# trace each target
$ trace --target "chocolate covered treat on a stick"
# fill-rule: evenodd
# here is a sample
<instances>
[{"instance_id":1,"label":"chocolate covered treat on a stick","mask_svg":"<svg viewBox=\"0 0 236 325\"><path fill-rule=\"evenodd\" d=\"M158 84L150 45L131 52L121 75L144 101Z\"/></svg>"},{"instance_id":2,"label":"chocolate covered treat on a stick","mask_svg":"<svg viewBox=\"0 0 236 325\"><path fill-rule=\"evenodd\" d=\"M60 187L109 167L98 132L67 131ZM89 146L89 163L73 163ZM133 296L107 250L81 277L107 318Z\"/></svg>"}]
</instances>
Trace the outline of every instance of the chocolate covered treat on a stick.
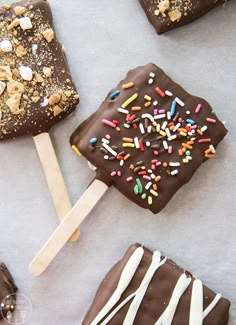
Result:
<instances>
[{"instance_id":1,"label":"chocolate covered treat on a stick","mask_svg":"<svg viewBox=\"0 0 236 325\"><path fill-rule=\"evenodd\" d=\"M69 70L63 48L57 39L54 28L51 10L48 2L43 0L25 0L14 4L4 5L0 10L0 140L13 139L23 135L32 134L58 215L61 221L72 207L55 153L48 132L50 128L73 112L79 102L79 98ZM73 241L78 238L78 232L72 237Z\"/></svg>"},{"instance_id":2,"label":"chocolate covered treat on a stick","mask_svg":"<svg viewBox=\"0 0 236 325\"><path fill-rule=\"evenodd\" d=\"M31 264L32 273L39 275L46 267L62 247L71 233L84 219L110 185L114 185L118 190L135 203L155 213L161 211L173 196L184 184L188 182L201 164L207 160L215 156L216 147L226 134L227 130L217 117L209 104L203 99L191 95L166 75L159 67L151 63L130 71L125 79L120 82L117 87L111 90L99 109L78 127L71 137L71 145L76 152L82 155L97 168L97 176L84 194L51 237Z\"/></svg>"},{"instance_id":3,"label":"chocolate covered treat on a stick","mask_svg":"<svg viewBox=\"0 0 236 325\"><path fill-rule=\"evenodd\" d=\"M230 302L219 294L217 294L206 286L198 279L168 258L161 255L159 251L152 252L146 248L137 244L131 246L121 260L111 270L100 285L91 307L84 319L82 325L96 325L101 324L122 325L166 325L228 325Z\"/></svg>"},{"instance_id":4,"label":"chocolate covered treat on a stick","mask_svg":"<svg viewBox=\"0 0 236 325\"><path fill-rule=\"evenodd\" d=\"M167 0L139 0L139 1L145 12L149 21L154 27L157 33L161 34L181 26L192 22L199 18L213 9L221 5L225 4L228 0L189 0L185 1Z\"/></svg>"},{"instance_id":5,"label":"chocolate covered treat on a stick","mask_svg":"<svg viewBox=\"0 0 236 325\"><path fill-rule=\"evenodd\" d=\"M15 294L17 290L14 280L11 275L9 271L4 263L0 262L0 320L4 318L7 320L10 319L11 315L14 311L16 306L16 298Z\"/></svg>"}]
</instances>

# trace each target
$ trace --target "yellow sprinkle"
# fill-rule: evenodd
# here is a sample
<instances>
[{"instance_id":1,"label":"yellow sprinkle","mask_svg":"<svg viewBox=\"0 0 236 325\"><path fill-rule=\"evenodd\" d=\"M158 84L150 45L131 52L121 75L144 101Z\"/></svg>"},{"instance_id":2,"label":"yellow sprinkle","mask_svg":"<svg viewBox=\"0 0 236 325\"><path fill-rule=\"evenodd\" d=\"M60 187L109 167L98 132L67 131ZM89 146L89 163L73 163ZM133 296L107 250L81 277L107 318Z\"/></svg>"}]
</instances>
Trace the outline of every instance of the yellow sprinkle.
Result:
<instances>
[{"instance_id":1,"label":"yellow sprinkle","mask_svg":"<svg viewBox=\"0 0 236 325\"><path fill-rule=\"evenodd\" d=\"M123 108L125 108L131 103L138 97L138 93L135 93L135 94L125 101L121 106Z\"/></svg>"},{"instance_id":2,"label":"yellow sprinkle","mask_svg":"<svg viewBox=\"0 0 236 325\"><path fill-rule=\"evenodd\" d=\"M135 147L135 144L131 143L123 143L123 147L125 148L128 147L132 148Z\"/></svg>"},{"instance_id":3,"label":"yellow sprinkle","mask_svg":"<svg viewBox=\"0 0 236 325\"><path fill-rule=\"evenodd\" d=\"M158 195L158 194L155 190L151 189L150 192L151 194L157 197Z\"/></svg>"},{"instance_id":4,"label":"yellow sprinkle","mask_svg":"<svg viewBox=\"0 0 236 325\"><path fill-rule=\"evenodd\" d=\"M148 196L148 204L151 205L152 205L152 197L150 196Z\"/></svg>"},{"instance_id":5,"label":"yellow sprinkle","mask_svg":"<svg viewBox=\"0 0 236 325\"><path fill-rule=\"evenodd\" d=\"M187 159L183 159L183 163L189 163L189 160Z\"/></svg>"},{"instance_id":6,"label":"yellow sprinkle","mask_svg":"<svg viewBox=\"0 0 236 325\"><path fill-rule=\"evenodd\" d=\"M79 150L75 145L72 145L72 149L80 156L82 156L82 155Z\"/></svg>"},{"instance_id":7,"label":"yellow sprinkle","mask_svg":"<svg viewBox=\"0 0 236 325\"><path fill-rule=\"evenodd\" d=\"M187 136L187 133L182 132L178 133L183 136Z\"/></svg>"},{"instance_id":8,"label":"yellow sprinkle","mask_svg":"<svg viewBox=\"0 0 236 325\"><path fill-rule=\"evenodd\" d=\"M166 133L162 130L158 133L162 136L166 136Z\"/></svg>"},{"instance_id":9,"label":"yellow sprinkle","mask_svg":"<svg viewBox=\"0 0 236 325\"><path fill-rule=\"evenodd\" d=\"M144 99L148 100L146 101L151 101L152 99L150 96L146 95L145 94Z\"/></svg>"}]
</instances>

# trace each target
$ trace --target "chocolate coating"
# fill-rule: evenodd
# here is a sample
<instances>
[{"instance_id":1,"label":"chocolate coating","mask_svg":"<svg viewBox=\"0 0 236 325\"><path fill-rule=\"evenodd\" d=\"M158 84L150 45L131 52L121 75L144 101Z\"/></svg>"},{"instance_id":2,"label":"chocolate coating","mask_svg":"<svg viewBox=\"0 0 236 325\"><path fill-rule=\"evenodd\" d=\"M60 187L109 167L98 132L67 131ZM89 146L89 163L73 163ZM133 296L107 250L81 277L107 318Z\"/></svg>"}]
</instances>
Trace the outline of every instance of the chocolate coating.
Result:
<instances>
[{"instance_id":1,"label":"chocolate coating","mask_svg":"<svg viewBox=\"0 0 236 325\"><path fill-rule=\"evenodd\" d=\"M158 5L162 2L167 0L139 0L140 3L146 14L149 21L154 27L158 34L161 34L186 24L190 23L222 4L226 3L227 0L206 0L202 1L200 0L180 1L176 1L170 0L169 3L170 3L169 8L162 13L160 12L157 16ZM174 21L173 22L174 16L171 21L171 18L168 13L175 11L173 10L178 10L177 14L181 14L181 18Z\"/></svg>"},{"instance_id":2,"label":"chocolate coating","mask_svg":"<svg viewBox=\"0 0 236 325\"><path fill-rule=\"evenodd\" d=\"M197 169L204 161L213 156L208 145L213 145L212 149L217 147L218 143L223 139L227 132L224 126L212 112L212 108L205 100L191 95L167 76L159 67L151 64L131 70L125 79L120 82L117 87L110 91L105 100L97 111L79 126L71 136L71 144L77 147L84 157L99 169L101 180L101 174L110 179L115 187L128 198L142 207L149 209L154 213L158 213L167 203L181 186L189 181ZM156 118L154 110L163 111L168 112L176 96L186 105L182 107L176 103L175 113L170 119L166 117L155 120L156 124L151 123L148 119L141 117L146 113L150 114L152 118ZM169 142L169 138L162 129L163 123L167 123L169 130L180 122L181 127L176 132L170 131L171 135L177 135L176 139ZM125 137L130 138L133 146L133 140L136 136L142 143L144 151L136 147L123 147ZM135 93L139 94L137 98L125 108L130 115L119 112L117 109L122 107L123 103ZM104 149L104 139L106 135L110 135L109 145L117 153L115 157ZM167 90L174 95L161 97L156 91L156 86L163 91ZM107 125L102 122L103 118L110 121L117 121L119 129ZM168 142L168 146L172 146L172 153L164 148L164 141ZM190 119L194 120L193 130L190 128L186 121ZM133 87L123 90L123 84L134 83ZM137 194L137 178L141 183L142 190ZM121 93L113 99L109 98L117 89ZM147 101L144 96L151 96L149 107L145 107ZM199 104L203 107L199 113L195 113L196 108ZM199 143L202 138L211 140L206 143ZM127 118L135 114L135 119L131 122ZM190 150L182 148L184 142L186 147L190 143ZM89 142L94 138L98 139L94 145ZM187 154L193 157L186 164ZM170 167L171 162L177 163L178 167ZM207 130L199 134L201 128L206 126ZM119 171L121 176L111 174L115 171ZM141 107L140 111L135 111L132 107ZM144 135L140 130L140 123L144 128ZM185 130L185 136L181 135L179 130ZM157 123L162 134L156 131ZM153 105L157 99L159 103L157 107ZM213 119L214 123L207 122L208 118ZM123 160L124 165L120 167L120 160ZM129 158L125 160L126 154L130 154ZM129 128L125 128L124 124L129 124ZM177 168L177 174L171 175ZM192 131L187 135L187 129ZM154 74L153 80L149 75ZM131 181L126 180L132 177ZM179 149L182 153L181 157Z\"/></svg>"},{"instance_id":3,"label":"chocolate coating","mask_svg":"<svg viewBox=\"0 0 236 325\"><path fill-rule=\"evenodd\" d=\"M0 262L0 321L3 317L6 317L8 312L12 312L15 310L16 300L15 294L17 290L17 288L11 275L5 264ZM10 295L9 299L6 297Z\"/></svg>"},{"instance_id":4,"label":"chocolate coating","mask_svg":"<svg viewBox=\"0 0 236 325\"><path fill-rule=\"evenodd\" d=\"M25 0L0 9L0 41L7 40L11 42L12 50L8 52L0 50L0 81L5 88L2 95L0 91L0 140L15 138L22 135L31 134L34 136L43 132L48 132L52 126L69 115L76 107L79 102L79 98L68 67L66 57L62 46L57 39L54 28L51 10L48 2L44 0ZM32 80L27 80L22 78L21 69L21 65L31 69L33 76ZM29 17L33 27L28 29L23 29L19 22L23 17ZM10 85L14 85L13 81L18 82L17 86L10 88ZM3 71L8 68L8 75Z\"/></svg>"},{"instance_id":5,"label":"chocolate coating","mask_svg":"<svg viewBox=\"0 0 236 325\"><path fill-rule=\"evenodd\" d=\"M193 283L195 279L191 274L180 267L168 258L167 260L155 273L148 287L137 313L134 322L135 325L153 325L162 314L169 304L173 291L180 276L184 273L192 280L179 301L173 320L172 325L189 325L189 321L191 298ZM112 295L117 287L121 274L128 262L131 256L140 245L136 244L130 247L123 257L110 271L106 276L99 288L92 304L82 323L84 325L89 325L93 321ZM120 299L108 314L131 294L135 292L139 287L151 263L153 254L150 250L144 247L144 254L138 267L131 281L128 286L122 294ZM230 302L225 298L221 298L213 309L203 321L203 325L225 325L228 323ZM121 308L108 324L117 325L123 324L126 315L133 299ZM214 292L206 286L203 285L203 311L207 308L216 296Z\"/></svg>"}]
</instances>

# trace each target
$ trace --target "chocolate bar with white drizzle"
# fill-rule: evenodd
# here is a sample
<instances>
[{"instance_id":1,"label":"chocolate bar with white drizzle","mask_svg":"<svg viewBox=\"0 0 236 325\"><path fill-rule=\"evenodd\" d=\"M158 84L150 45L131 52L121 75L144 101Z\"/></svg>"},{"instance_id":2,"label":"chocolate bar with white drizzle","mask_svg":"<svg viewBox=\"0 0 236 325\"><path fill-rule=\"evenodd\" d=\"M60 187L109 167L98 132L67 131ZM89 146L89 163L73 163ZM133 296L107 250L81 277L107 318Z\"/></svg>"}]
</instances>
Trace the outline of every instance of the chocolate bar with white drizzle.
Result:
<instances>
[{"instance_id":1,"label":"chocolate bar with white drizzle","mask_svg":"<svg viewBox=\"0 0 236 325\"><path fill-rule=\"evenodd\" d=\"M198 279L168 258L163 256L159 251L152 252L148 249L136 243L130 247L122 259L111 270L104 279L97 292L91 307L84 319L82 325L95 325L99 324L124 325L189 325L225 325L228 323L230 302L219 294L217 294L207 287Z\"/></svg>"}]
</instances>

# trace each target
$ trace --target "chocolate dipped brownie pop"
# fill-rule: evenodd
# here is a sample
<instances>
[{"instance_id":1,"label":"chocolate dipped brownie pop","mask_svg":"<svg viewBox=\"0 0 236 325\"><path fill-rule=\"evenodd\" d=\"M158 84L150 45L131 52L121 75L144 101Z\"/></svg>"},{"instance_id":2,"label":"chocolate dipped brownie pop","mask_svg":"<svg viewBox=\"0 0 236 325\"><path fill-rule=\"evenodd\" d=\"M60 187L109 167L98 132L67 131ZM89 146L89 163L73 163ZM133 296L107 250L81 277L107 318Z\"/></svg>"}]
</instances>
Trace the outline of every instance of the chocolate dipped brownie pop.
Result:
<instances>
[{"instance_id":1,"label":"chocolate dipped brownie pop","mask_svg":"<svg viewBox=\"0 0 236 325\"><path fill-rule=\"evenodd\" d=\"M190 273L177 265L177 264L168 258L161 255L159 251L152 252L146 248L137 244L131 246L121 260L111 270L100 285L93 302L89 310L82 323L84 325L96 325L101 324L122 325L154 325L228 325L230 302L219 294L215 293Z\"/></svg>"},{"instance_id":2,"label":"chocolate dipped brownie pop","mask_svg":"<svg viewBox=\"0 0 236 325\"><path fill-rule=\"evenodd\" d=\"M4 263L0 262L0 320L4 318L8 319L14 311L15 309L16 303L16 299L15 294L17 290L17 288L11 275L9 271Z\"/></svg>"},{"instance_id":3,"label":"chocolate dipped brownie pop","mask_svg":"<svg viewBox=\"0 0 236 325\"><path fill-rule=\"evenodd\" d=\"M63 48L56 37L51 10L48 2L44 0L25 0L14 4L6 4L0 10L0 140L14 139L24 135L32 134L38 152L59 218L63 219L72 207L57 160L48 132L50 128L73 112L79 102L79 97L71 76Z\"/></svg>"},{"instance_id":4,"label":"chocolate dipped brownie pop","mask_svg":"<svg viewBox=\"0 0 236 325\"><path fill-rule=\"evenodd\" d=\"M166 75L159 67L151 63L130 71L125 79L109 92L105 100L97 111L78 127L71 137L71 145L76 152L83 155L97 170L97 176L83 195L45 245L31 265L31 271L39 275L64 244L72 231L81 223L110 185L114 185L124 195L138 205L155 213L161 211L177 191L190 180L194 173L205 161L214 157L217 146L227 133L226 129L217 117L209 104L203 99L191 95Z\"/></svg>"},{"instance_id":5,"label":"chocolate dipped brownie pop","mask_svg":"<svg viewBox=\"0 0 236 325\"><path fill-rule=\"evenodd\" d=\"M149 21L154 27L158 34L161 34L173 29L192 22L205 14L211 10L221 5L226 4L227 0L188 0L182 0L178 1L174 0L139 0L139 1L145 12Z\"/></svg>"}]
</instances>

